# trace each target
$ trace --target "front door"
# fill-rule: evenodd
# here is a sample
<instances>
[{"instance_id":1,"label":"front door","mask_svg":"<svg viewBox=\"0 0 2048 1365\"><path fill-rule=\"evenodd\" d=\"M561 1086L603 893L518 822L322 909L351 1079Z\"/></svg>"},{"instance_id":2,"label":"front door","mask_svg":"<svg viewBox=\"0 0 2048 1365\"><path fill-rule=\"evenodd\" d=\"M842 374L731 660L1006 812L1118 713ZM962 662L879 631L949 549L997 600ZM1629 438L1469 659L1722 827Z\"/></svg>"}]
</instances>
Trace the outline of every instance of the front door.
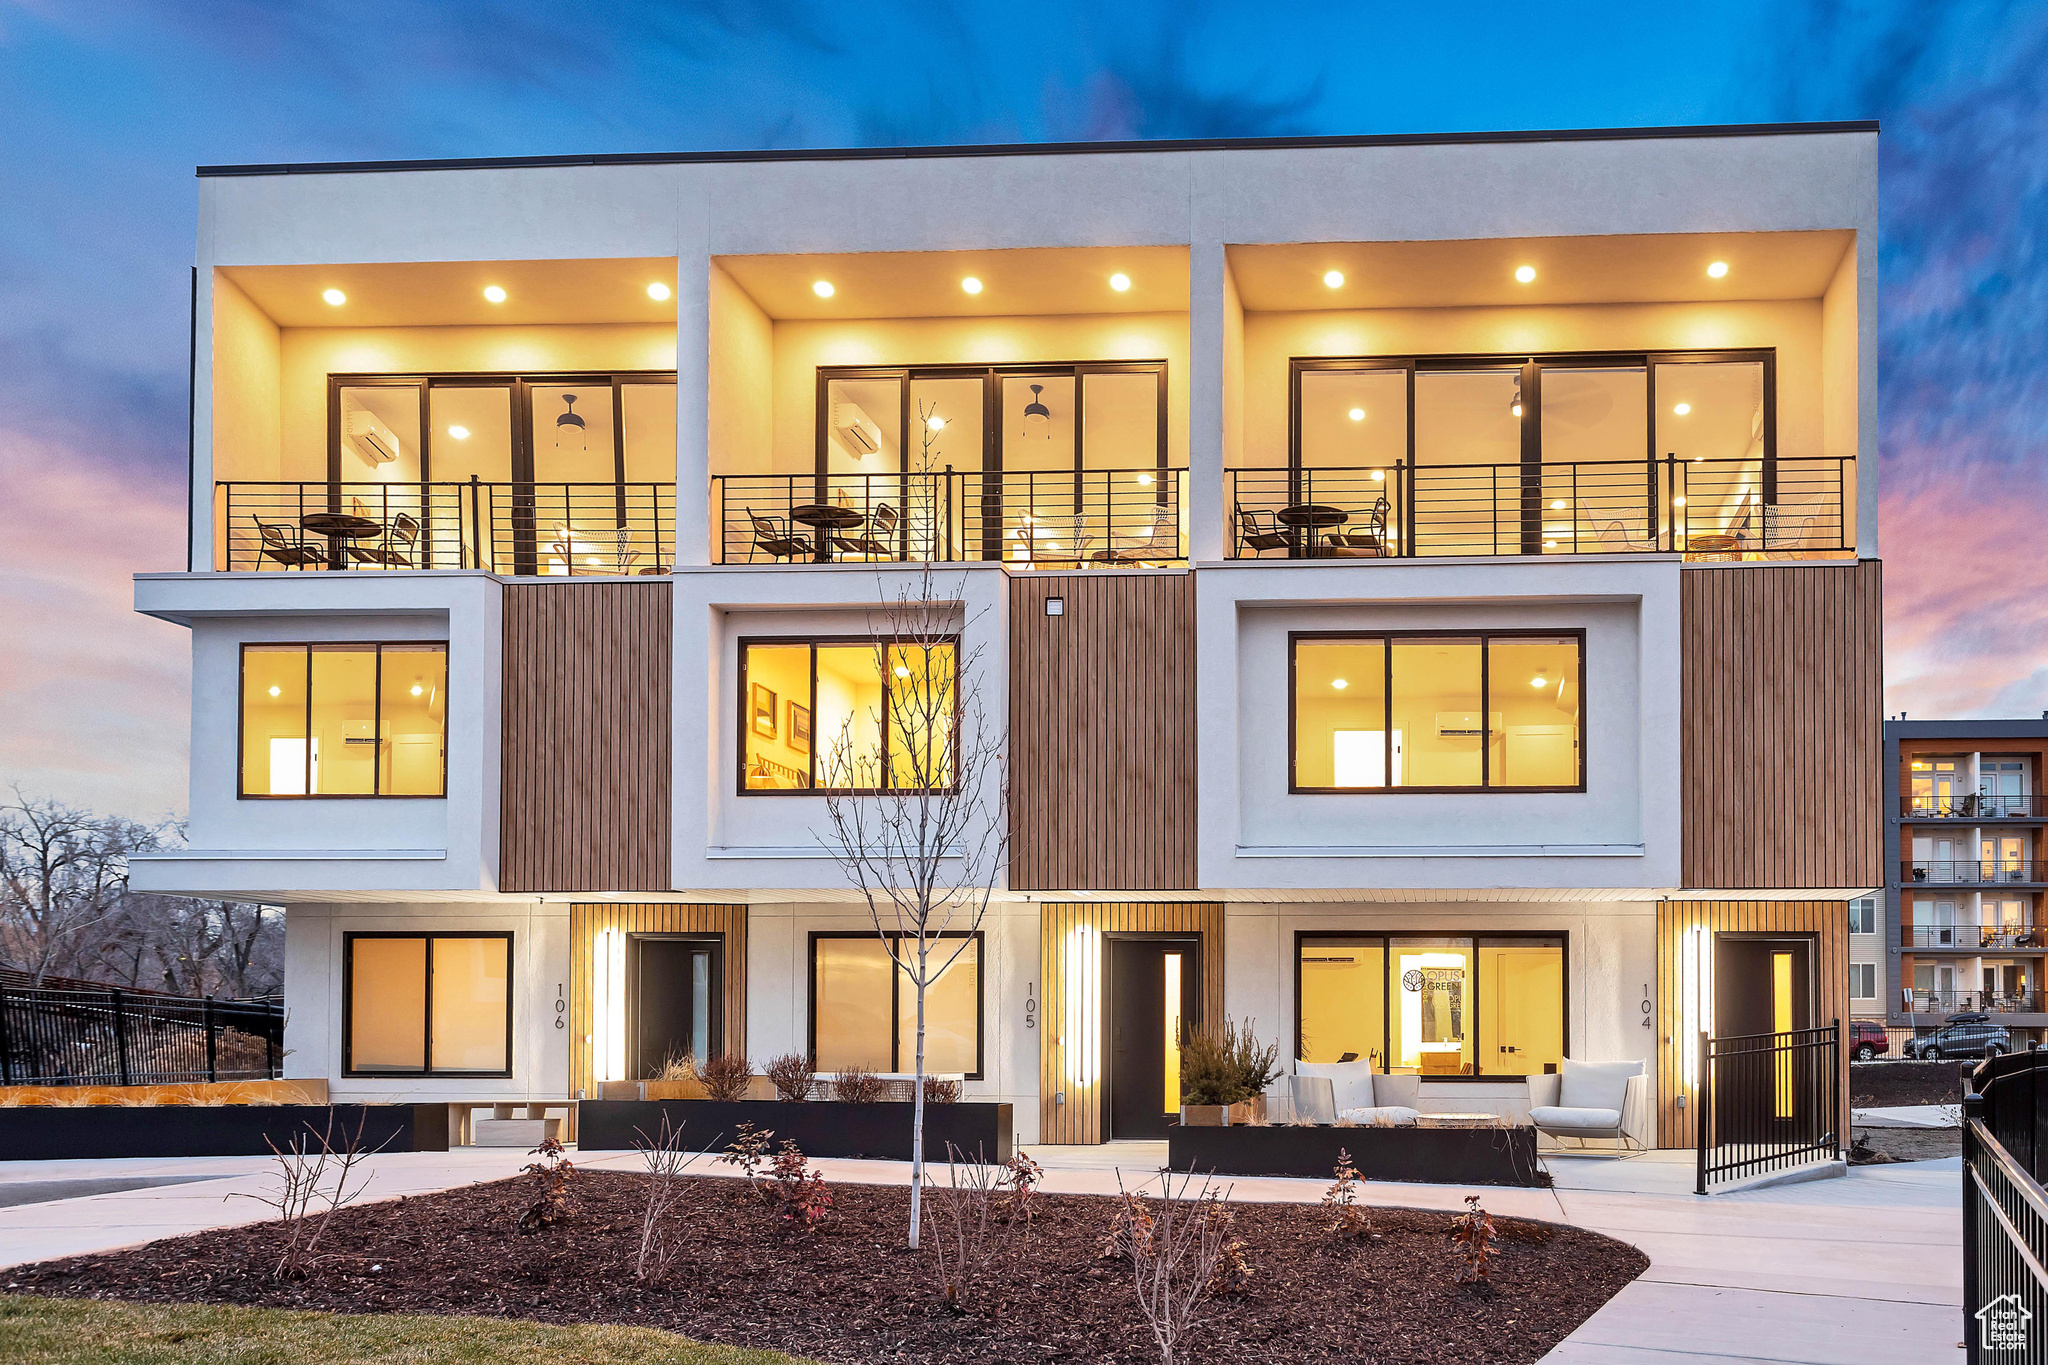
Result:
<instances>
[{"instance_id":1,"label":"front door","mask_svg":"<svg viewBox=\"0 0 2048 1365\"><path fill-rule=\"evenodd\" d=\"M1758 1038L1754 1043L1719 1047L1713 1102L1716 1142L1772 1141L1782 1128L1813 1113L1815 1068L1825 1054L1810 1050L1778 1051L1767 1036L1811 1028L1811 938L1741 938L1722 935L1716 941L1714 1035L1717 1039Z\"/></svg>"},{"instance_id":2,"label":"front door","mask_svg":"<svg viewBox=\"0 0 2048 1365\"><path fill-rule=\"evenodd\" d=\"M1192 939L1113 938L1108 941L1110 967L1105 1016L1109 1033L1108 1103L1105 1107L1108 1139L1163 1138L1180 1107L1180 1044L1197 1021L1200 941Z\"/></svg>"},{"instance_id":3,"label":"front door","mask_svg":"<svg viewBox=\"0 0 2048 1365\"><path fill-rule=\"evenodd\" d=\"M636 935L628 939L633 958L629 971L633 994L633 1056L630 1073L635 1079L658 1079L668 1065L686 1060L699 1064L721 1049L720 940L661 935Z\"/></svg>"}]
</instances>

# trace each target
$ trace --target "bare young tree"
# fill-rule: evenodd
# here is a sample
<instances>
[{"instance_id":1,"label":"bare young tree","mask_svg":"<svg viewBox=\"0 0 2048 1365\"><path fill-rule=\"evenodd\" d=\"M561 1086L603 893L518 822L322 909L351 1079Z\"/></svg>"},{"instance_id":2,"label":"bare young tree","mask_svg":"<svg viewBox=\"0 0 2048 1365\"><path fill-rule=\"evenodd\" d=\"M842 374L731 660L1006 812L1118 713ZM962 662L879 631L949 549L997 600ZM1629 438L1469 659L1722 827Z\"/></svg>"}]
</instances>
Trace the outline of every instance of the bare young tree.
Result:
<instances>
[{"instance_id":1,"label":"bare young tree","mask_svg":"<svg viewBox=\"0 0 2048 1365\"><path fill-rule=\"evenodd\" d=\"M1231 1238L1231 1221L1224 1203L1228 1192L1215 1188L1205 1176L1197 1188L1193 1171L1177 1176L1169 1170L1160 1176L1161 1192L1144 1234L1131 1237L1130 1256L1137 1301L1161 1355L1162 1365L1174 1365L1181 1343L1197 1322L1202 1304L1214 1291L1218 1265Z\"/></svg>"},{"instance_id":2,"label":"bare young tree","mask_svg":"<svg viewBox=\"0 0 2048 1365\"><path fill-rule=\"evenodd\" d=\"M911 1202L908 1246L920 1246L924 1153L927 994L975 940L1007 858L1005 731L981 698L983 648L964 643L980 614L966 615L964 580L951 593L939 593L928 561L892 592L883 578L880 607L869 616L884 681L881 704L869 716L849 716L820 766L831 830L818 838L865 901L875 928L916 999Z\"/></svg>"},{"instance_id":3,"label":"bare young tree","mask_svg":"<svg viewBox=\"0 0 2048 1365\"><path fill-rule=\"evenodd\" d=\"M89 932L119 912L127 893L128 855L157 845L157 831L120 817L104 817L45 797L29 797L16 785L11 800L0 804L0 955L19 963L38 984L80 957Z\"/></svg>"}]
</instances>

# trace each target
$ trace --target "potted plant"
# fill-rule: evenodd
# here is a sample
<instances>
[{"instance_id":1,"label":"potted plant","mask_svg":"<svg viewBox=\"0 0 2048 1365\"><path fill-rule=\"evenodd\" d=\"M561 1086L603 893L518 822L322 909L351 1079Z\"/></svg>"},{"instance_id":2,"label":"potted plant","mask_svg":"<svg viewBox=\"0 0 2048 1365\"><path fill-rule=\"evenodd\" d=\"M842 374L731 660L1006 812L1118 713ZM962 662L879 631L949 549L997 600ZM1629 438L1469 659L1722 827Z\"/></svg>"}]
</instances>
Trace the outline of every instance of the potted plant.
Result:
<instances>
[{"instance_id":1,"label":"potted plant","mask_svg":"<svg viewBox=\"0 0 2048 1365\"><path fill-rule=\"evenodd\" d=\"M1255 1021L1248 1018L1241 1031L1227 1016L1221 1030L1221 1040L1229 1056L1229 1063L1237 1081L1238 1097L1232 1101L1228 1119L1231 1124L1258 1124L1265 1122L1265 1090L1280 1073L1278 1042L1261 1046L1253 1033Z\"/></svg>"},{"instance_id":2,"label":"potted plant","mask_svg":"<svg viewBox=\"0 0 2048 1365\"><path fill-rule=\"evenodd\" d=\"M1258 1045L1249 1019L1241 1029L1227 1017L1219 1026L1196 1029L1181 1049L1182 1124L1186 1126L1223 1126L1264 1121L1264 1089L1278 1074L1278 1044Z\"/></svg>"}]
</instances>

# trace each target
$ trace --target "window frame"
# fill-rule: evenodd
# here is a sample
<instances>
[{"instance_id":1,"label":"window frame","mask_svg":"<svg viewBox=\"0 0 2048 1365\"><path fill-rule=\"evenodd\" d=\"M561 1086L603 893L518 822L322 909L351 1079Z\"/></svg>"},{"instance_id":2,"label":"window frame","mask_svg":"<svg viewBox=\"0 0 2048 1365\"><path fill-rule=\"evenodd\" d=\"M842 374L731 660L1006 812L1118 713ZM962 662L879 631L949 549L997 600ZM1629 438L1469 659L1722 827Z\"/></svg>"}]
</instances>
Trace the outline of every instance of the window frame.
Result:
<instances>
[{"instance_id":1,"label":"window frame","mask_svg":"<svg viewBox=\"0 0 2048 1365\"><path fill-rule=\"evenodd\" d=\"M815 1070L817 1066L817 944L822 940L914 940L917 935L899 931L814 931L809 932L806 955L806 1058ZM973 939L976 958L975 1069L964 1076L967 1081L979 1082L985 1079L986 1045L986 977L987 967L985 931L978 929L970 931L944 931L927 936L938 940ZM890 1010L891 1028L890 1048L892 1061L899 1057L902 1041L900 1027L901 993L906 973L892 961Z\"/></svg>"},{"instance_id":2,"label":"window frame","mask_svg":"<svg viewBox=\"0 0 2048 1365\"><path fill-rule=\"evenodd\" d=\"M1587 630L1583 627L1517 629L1289 631L1287 659L1288 728L1287 735L1288 791L1290 795L1382 796L1391 794L1446 795L1582 794L1586 791L1589 762L1589 732L1586 689L1587 663ZM1473 786L1399 786L1392 781L1393 641L1425 639L1468 640L1475 638L1481 642L1481 716L1487 734L1481 745L1481 783ZM1499 786L1491 783L1490 672L1492 640L1553 639L1566 637L1577 639L1577 685L1579 693L1578 780L1575 785ZM1317 787L1300 785L1298 778L1297 645L1301 641L1385 641L1383 690L1386 719L1383 728L1388 749L1385 768L1388 784L1377 787Z\"/></svg>"},{"instance_id":3,"label":"window frame","mask_svg":"<svg viewBox=\"0 0 2048 1365\"><path fill-rule=\"evenodd\" d=\"M736 771L737 795L744 797L890 796L917 792L915 787L828 788L817 785L817 761L820 739L816 724L817 654L819 647L872 646L878 650L907 646L881 636L806 636L743 636L738 639L737 691L735 701ZM800 788L750 788L747 784L747 743L750 727L751 694L747 655L751 647L798 647L809 647L808 705L813 715L813 733L806 776L810 785ZM965 713L958 678L962 636L955 632L929 642L932 647L947 645L955 652L955 706L951 739L950 769L955 780L947 787L930 789L936 796L957 794L960 766L961 724ZM880 772L891 775L888 717L890 674L885 661L880 673L883 692L880 756Z\"/></svg>"},{"instance_id":4,"label":"window frame","mask_svg":"<svg viewBox=\"0 0 2048 1365\"><path fill-rule=\"evenodd\" d=\"M1571 1058L1571 933L1567 930L1498 930L1446 933L1440 928L1412 927L1393 929L1350 930L1327 928L1295 931L1292 965L1293 998L1292 1059L1300 1060L1302 1048L1301 960L1304 946L1317 941L1378 940L1382 955L1382 974L1391 955L1391 940L1410 937L1462 939L1470 945L1473 987L1468 1032L1473 1040L1474 1074L1417 1076L1429 1083L1492 1083L1547 1072L1486 1073L1479 1070L1477 1043L1482 1000L1479 949L1482 940L1557 940L1561 957L1561 1060ZM1383 981L1381 1043L1383 1051L1390 1046L1393 993ZM1377 1074L1392 1074L1383 1067Z\"/></svg>"},{"instance_id":5,"label":"window frame","mask_svg":"<svg viewBox=\"0 0 2048 1365\"><path fill-rule=\"evenodd\" d=\"M1865 1000L1876 1001L1882 988L1877 978L1876 963L1849 963L1849 978L1850 986L1849 995L1852 1000ZM1867 971L1871 980L1871 991L1868 995L1858 994L1854 988L1855 979L1859 971Z\"/></svg>"},{"instance_id":6,"label":"window frame","mask_svg":"<svg viewBox=\"0 0 2048 1365\"><path fill-rule=\"evenodd\" d=\"M453 695L447 699L442 724L440 791L434 794L368 793L317 793L312 791L311 718L313 704L310 663L313 648L375 650L375 666L373 726L381 742L383 657L385 647L409 648L438 647L441 653L444 684L448 677L449 640L443 639L400 640L368 641L241 641L237 653L236 732L237 799L264 801L345 800L448 800L449 739L452 728ZM307 662L305 714L303 732L306 743L305 791L298 795L247 791L246 707L247 656L250 649L265 650L301 649ZM381 784L382 760L373 764L373 788Z\"/></svg>"},{"instance_id":7,"label":"window frame","mask_svg":"<svg viewBox=\"0 0 2048 1365\"><path fill-rule=\"evenodd\" d=\"M343 935L342 1008L343 1040L342 1074L346 1077L379 1078L449 1077L508 1078L514 1074L514 1048L517 993L517 966L513 930L455 930L447 931L345 931ZM436 1069L433 1065L433 940L438 939L501 939L506 943L505 1066L504 1070ZM419 1069L381 1069L365 1071L356 1069L353 1057L353 1013L354 943L360 939L422 939L425 945L424 1035L423 1066Z\"/></svg>"},{"instance_id":8,"label":"window frame","mask_svg":"<svg viewBox=\"0 0 2048 1365\"><path fill-rule=\"evenodd\" d=\"M1876 907L1876 899L1872 897L1857 897L1849 900L1849 933L1874 934L1879 932L1880 917ZM1867 915L1869 927L1860 927L1865 917L1863 911L1867 911Z\"/></svg>"}]
</instances>

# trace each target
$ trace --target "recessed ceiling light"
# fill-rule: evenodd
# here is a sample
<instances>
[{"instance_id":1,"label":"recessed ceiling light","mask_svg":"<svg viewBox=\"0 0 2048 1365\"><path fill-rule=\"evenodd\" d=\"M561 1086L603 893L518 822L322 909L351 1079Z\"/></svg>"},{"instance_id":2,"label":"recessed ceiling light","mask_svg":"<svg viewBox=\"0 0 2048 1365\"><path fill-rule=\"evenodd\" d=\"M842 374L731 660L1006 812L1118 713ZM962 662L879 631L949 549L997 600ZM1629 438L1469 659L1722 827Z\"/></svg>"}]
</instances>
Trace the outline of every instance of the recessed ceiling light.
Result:
<instances>
[{"instance_id":1,"label":"recessed ceiling light","mask_svg":"<svg viewBox=\"0 0 2048 1365\"><path fill-rule=\"evenodd\" d=\"M648 284L646 292L650 299L658 302L668 300L671 296L671 290L668 285L659 281Z\"/></svg>"},{"instance_id":2,"label":"recessed ceiling light","mask_svg":"<svg viewBox=\"0 0 2048 1365\"><path fill-rule=\"evenodd\" d=\"M1332 289L1340 288L1344 283L1345 277L1341 271L1331 270L1324 275L1323 280L1326 286Z\"/></svg>"},{"instance_id":3,"label":"recessed ceiling light","mask_svg":"<svg viewBox=\"0 0 2048 1365\"><path fill-rule=\"evenodd\" d=\"M1674 499L1674 505L1677 506L1682 507L1686 505L1686 498L1682 496L1679 496Z\"/></svg>"},{"instance_id":4,"label":"recessed ceiling light","mask_svg":"<svg viewBox=\"0 0 2048 1365\"><path fill-rule=\"evenodd\" d=\"M1551 510L1562 510L1566 505L1564 499L1552 500L1549 506Z\"/></svg>"},{"instance_id":5,"label":"recessed ceiling light","mask_svg":"<svg viewBox=\"0 0 2048 1365\"><path fill-rule=\"evenodd\" d=\"M338 288L329 288L323 291L322 297L327 304L334 306L340 306L346 302L346 294Z\"/></svg>"},{"instance_id":6,"label":"recessed ceiling light","mask_svg":"<svg viewBox=\"0 0 2048 1365\"><path fill-rule=\"evenodd\" d=\"M1542 542L1542 548L1547 550L1556 548L1556 540L1546 540Z\"/></svg>"},{"instance_id":7,"label":"recessed ceiling light","mask_svg":"<svg viewBox=\"0 0 2048 1365\"><path fill-rule=\"evenodd\" d=\"M944 429L947 424L945 419L941 416L934 414L928 419L927 424L928 428L935 431Z\"/></svg>"},{"instance_id":8,"label":"recessed ceiling light","mask_svg":"<svg viewBox=\"0 0 2048 1365\"><path fill-rule=\"evenodd\" d=\"M831 298L835 292L834 286L828 281L818 279L812 287L814 294L821 298Z\"/></svg>"},{"instance_id":9,"label":"recessed ceiling light","mask_svg":"<svg viewBox=\"0 0 2048 1365\"><path fill-rule=\"evenodd\" d=\"M272 685L268 690L270 697L277 697L281 695L281 687L277 685Z\"/></svg>"},{"instance_id":10,"label":"recessed ceiling light","mask_svg":"<svg viewBox=\"0 0 2048 1365\"><path fill-rule=\"evenodd\" d=\"M982 292L983 286L981 281L976 277L969 276L963 279L961 285L963 291L970 295L977 295Z\"/></svg>"},{"instance_id":11,"label":"recessed ceiling light","mask_svg":"<svg viewBox=\"0 0 2048 1365\"><path fill-rule=\"evenodd\" d=\"M1153 474L1146 472L1142 472L1136 475L1136 483L1141 486L1150 486L1154 484L1156 478Z\"/></svg>"},{"instance_id":12,"label":"recessed ceiling light","mask_svg":"<svg viewBox=\"0 0 2048 1365\"><path fill-rule=\"evenodd\" d=\"M470 432L468 428L460 425L451 425L447 430L447 434L454 439L463 440L469 438Z\"/></svg>"},{"instance_id":13,"label":"recessed ceiling light","mask_svg":"<svg viewBox=\"0 0 2048 1365\"><path fill-rule=\"evenodd\" d=\"M1112 275L1109 279L1109 284L1112 289L1118 292L1128 291L1131 286L1130 278L1125 274L1119 272Z\"/></svg>"},{"instance_id":14,"label":"recessed ceiling light","mask_svg":"<svg viewBox=\"0 0 2048 1365\"><path fill-rule=\"evenodd\" d=\"M894 675L898 678L908 678L910 675L910 671L907 666L898 663L893 670Z\"/></svg>"},{"instance_id":15,"label":"recessed ceiling light","mask_svg":"<svg viewBox=\"0 0 2048 1365\"><path fill-rule=\"evenodd\" d=\"M503 303L507 297L506 291L500 286L494 284L484 287L483 294L486 300L494 304Z\"/></svg>"},{"instance_id":16,"label":"recessed ceiling light","mask_svg":"<svg viewBox=\"0 0 2048 1365\"><path fill-rule=\"evenodd\" d=\"M1546 676L1539 674L1531 679L1531 686L1535 688L1543 688L1549 684Z\"/></svg>"},{"instance_id":17,"label":"recessed ceiling light","mask_svg":"<svg viewBox=\"0 0 2048 1365\"><path fill-rule=\"evenodd\" d=\"M410 690L411 695L417 697L423 694L424 689L421 684L415 683Z\"/></svg>"},{"instance_id":18,"label":"recessed ceiling light","mask_svg":"<svg viewBox=\"0 0 2048 1365\"><path fill-rule=\"evenodd\" d=\"M1376 481L1384 481L1386 472L1382 469L1374 469L1372 472L1372 478Z\"/></svg>"},{"instance_id":19,"label":"recessed ceiling light","mask_svg":"<svg viewBox=\"0 0 2048 1365\"><path fill-rule=\"evenodd\" d=\"M1720 279L1728 274L1729 267L1725 261L1715 261L1708 266L1706 272L1710 278Z\"/></svg>"},{"instance_id":20,"label":"recessed ceiling light","mask_svg":"<svg viewBox=\"0 0 2048 1365\"><path fill-rule=\"evenodd\" d=\"M1689 414L1691 410L1690 404L1685 402L1681 402L1674 405L1673 410L1674 414L1681 417Z\"/></svg>"},{"instance_id":21,"label":"recessed ceiling light","mask_svg":"<svg viewBox=\"0 0 2048 1365\"><path fill-rule=\"evenodd\" d=\"M1526 284L1532 282L1536 276L1535 267L1528 265L1524 265L1517 268L1514 274L1517 281Z\"/></svg>"},{"instance_id":22,"label":"recessed ceiling light","mask_svg":"<svg viewBox=\"0 0 2048 1365\"><path fill-rule=\"evenodd\" d=\"M1366 415L1365 410L1361 407L1354 407L1349 410L1348 417L1353 421L1363 421Z\"/></svg>"},{"instance_id":23,"label":"recessed ceiling light","mask_svg":"<svg viewBox=\"0 0 2048 1365\"><path fill-rule=\"evenodd\" d=\"M1336 690L1345 690L1348 686L1348 680L1341 678L1337 678L1332 681L1332 687Z\"/></svg>"}]
</instances>

